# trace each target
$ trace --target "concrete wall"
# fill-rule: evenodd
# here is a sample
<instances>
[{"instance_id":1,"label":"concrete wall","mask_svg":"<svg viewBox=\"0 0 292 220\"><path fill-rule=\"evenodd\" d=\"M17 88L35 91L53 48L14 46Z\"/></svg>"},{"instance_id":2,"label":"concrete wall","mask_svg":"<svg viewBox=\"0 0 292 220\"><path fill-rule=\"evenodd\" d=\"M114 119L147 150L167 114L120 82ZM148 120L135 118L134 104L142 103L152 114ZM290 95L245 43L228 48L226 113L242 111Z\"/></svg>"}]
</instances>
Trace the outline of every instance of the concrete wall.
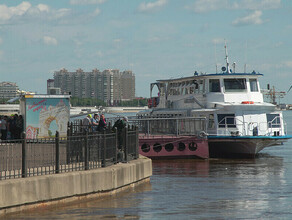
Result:
<instances>
[{"instance_id":1,"label":"concrete wall","mask_svg":"<svg viewBox=\"0 0 292 220\"><path fill-rule=\"evenodd\" d=\"M67 201L71 202L75 200L79 200L82 196L86 197L93 194L107 194L127 186L131 186L136 183L147 181L152 174L152 164L151 160L140 155L139 159L131 161L128 163L122 163L115 165L109 167L86 171L81 171L58 174L31 177L9 180L4 180L0 181L0 215L7 213L36 207L40 204L55 203L59 201L65 202Z\"/></svg>"}]
</instances>

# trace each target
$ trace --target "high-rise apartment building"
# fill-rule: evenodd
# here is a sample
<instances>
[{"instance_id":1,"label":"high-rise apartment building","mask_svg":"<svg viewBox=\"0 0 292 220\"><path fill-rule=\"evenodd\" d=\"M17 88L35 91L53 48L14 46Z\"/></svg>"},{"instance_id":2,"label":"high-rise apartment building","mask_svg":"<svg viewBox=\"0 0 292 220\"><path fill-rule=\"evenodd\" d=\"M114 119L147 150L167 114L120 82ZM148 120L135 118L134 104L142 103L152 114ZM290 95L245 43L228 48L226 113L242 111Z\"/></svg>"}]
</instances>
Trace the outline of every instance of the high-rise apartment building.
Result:
<instances>
[{"instance_id":1,"label":"high-rise apartment building","mask_svg":"<svg viewBox=\"0 0 292 220\"><path fill-rule=\"evenodd\" d=\"M19 89L16 83L10 82L0 82L0 98L3 99L9 99L14 98L18 96L18 93L17 93Z\"/></svg>"},{"instance_id":2,"label":"high-rise apartment building","mask_svg":"<svg viewBox=\"0 0 292 220\"><path fill-rule=\"evenodd\" d=\"M61 94L70 94L74 97L87 98L95 98L103 101L108 104L113 105L123 100L131 100L135 98L135 75L130 71L125 71L121 72L115 68L114 70L110 69L102 71L102 72L97 69L94 69L90 72L85 72L81 69L78 69L74 72L69 72L64 68L59 71L55 71L54 76L54 87L57 87L61 89Z\"/></svg>"}]
</instances>

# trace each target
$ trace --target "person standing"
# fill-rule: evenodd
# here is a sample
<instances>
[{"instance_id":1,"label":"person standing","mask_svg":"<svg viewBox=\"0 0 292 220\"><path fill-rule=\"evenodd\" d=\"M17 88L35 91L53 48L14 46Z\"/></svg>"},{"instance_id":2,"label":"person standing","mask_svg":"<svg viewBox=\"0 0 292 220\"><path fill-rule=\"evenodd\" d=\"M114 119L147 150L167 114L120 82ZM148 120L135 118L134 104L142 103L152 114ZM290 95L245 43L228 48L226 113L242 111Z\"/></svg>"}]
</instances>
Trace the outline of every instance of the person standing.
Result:
<instances>
[{"instance_id":1,"label":"person standing","mask_svg":"<svg viewBox=\"0 0 292 220\"><path fill-rule=\"evenodd\" d=\"M91 120L92 126L93 131L97 131L98 129L99 122L100 118L99 120L99 114L97 113L96 112Z\"/></svg>"},{"instance_id":2,"label":"person standing","mask_svg":"<svg viewBox=\"0 0 292 220\"><path fill-rule=\"evenodd\" d=\"M82 122L83 127L84 131L89 131L89 127L90 127L92 123L91 122L91 118L92 118L91 114L88 114L87 117L84 118Z\"/></svg>"},{"instance_id":3,"label":"person standing","mask_svg":"<svg viewBox=\"0 0 292 220\"><path fill-rule=\"evenodd\" d=\"M7 117L5 116L1 118L1 123L0 121L1 127L0 126L1 131L1 140L6 140L7 138Z\"/></svg>"},{"instance_id":4,"label":"person standing","mask_svg":"<svg viewBox=\"0 0 292 220\"><path fill-rule=\"evenodd\" d=\"M100 118L98 127L98 131L102 131L106 130L107 123L106 122L104 114L102 114Z\"/></svg>"},{"instance_id":5,"label":"person standing","mask_svg":"<svg viewBox=\"0 0 292 220\"><path fill-rule=\"evenodd\" d=\"M128 119L125 115L122 120L120 119L118 119L115 123L113 127L113 131L116 127L117 131L118 137L118 149L121 150L122 150L123 146L121 145L123 145L122 134L123 129L127 126Z\"/></svg>"},{"instance_id":6,"label":"person standing","mask_svg":"<svg viewBox=\"0 0 292 220\"><path fill-rule=\"evenodd\" d=\"M23 119L22 115L19 115L16 121L16 139L21 139L21 134L23 131Z\"/></svg>"}]
</instances>

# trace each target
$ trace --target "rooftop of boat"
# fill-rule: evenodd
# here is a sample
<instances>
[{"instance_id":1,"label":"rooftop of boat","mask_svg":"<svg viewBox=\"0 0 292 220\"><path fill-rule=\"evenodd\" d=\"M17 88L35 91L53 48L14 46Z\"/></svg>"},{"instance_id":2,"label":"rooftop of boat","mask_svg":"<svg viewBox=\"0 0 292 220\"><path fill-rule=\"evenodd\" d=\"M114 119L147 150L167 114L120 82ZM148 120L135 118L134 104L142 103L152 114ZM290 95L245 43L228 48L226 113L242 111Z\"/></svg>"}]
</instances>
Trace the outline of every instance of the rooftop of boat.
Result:
<instances>
[{"instance_id":1,"label":"rooftop of boat","mask_svg":"<svg viewBox=\"0 0 292 220\"><path fill-rule=\"evenodd\" d=\"M178 78L164 79L157 80L157 82L164 83L174 81L187 80L191 80L195 78L202 78L219 77L241 77L246 76L248 77L253 76L251 77L258 76L262 76L264 75L260 73L256 73L254 70L252 73L226 73L228 72L220 73L212 73L208 74L206 73L202 73L200 74L196 73L195 72L193 76L182 77Z\"/></svg>"}]
</instances>

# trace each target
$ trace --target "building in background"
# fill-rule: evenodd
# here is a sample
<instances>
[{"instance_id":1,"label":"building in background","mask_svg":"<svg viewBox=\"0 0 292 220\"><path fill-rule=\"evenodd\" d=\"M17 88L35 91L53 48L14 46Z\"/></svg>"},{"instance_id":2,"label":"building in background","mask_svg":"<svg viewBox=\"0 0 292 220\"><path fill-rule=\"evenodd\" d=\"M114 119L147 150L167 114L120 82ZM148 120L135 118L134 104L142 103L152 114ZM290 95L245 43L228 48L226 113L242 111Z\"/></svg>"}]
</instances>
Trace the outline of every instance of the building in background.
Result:
<instances>
[{"instance_id":1,"label":"building in background","mask_svg":"<svg viewBox=\"0 0 292 220\"><path fill-rule=\"evenodd\" d=\"M60 95L61 93L61 89L59 88L54 87L54 79L48 79L47 82L47 94L50 95Z\"/></svg>"},{"instance_id":2,"label":"building in background","mask_svg":"<svg viewBox=\"0 0 292 220\"><path fill-rule=\"evenodd\" d=\"M10 82L0 82L0 99L10 99L14 98L18 96L18 93L19 89L16 83Z\"/></svg>"},{"instance_id":3,"label":"building in background","mask_svg":"<svg viewBox=\"0 0 292 220\"><path fill-rule=\"evenodd\" d=\"M131 100L135 98L135 76L132 71L125 71L121 72L116 69L108 69L101 72L97 69L94 69L90 72L85 72L80 68L73 72L69 72L64 68L59 71L54 71L54 88L60 88L60 94L70 94L74 97L85 98L95 98L101 100L110 105L114 105L119 102L123 100Z\"/></svg>"}]
</instances>

